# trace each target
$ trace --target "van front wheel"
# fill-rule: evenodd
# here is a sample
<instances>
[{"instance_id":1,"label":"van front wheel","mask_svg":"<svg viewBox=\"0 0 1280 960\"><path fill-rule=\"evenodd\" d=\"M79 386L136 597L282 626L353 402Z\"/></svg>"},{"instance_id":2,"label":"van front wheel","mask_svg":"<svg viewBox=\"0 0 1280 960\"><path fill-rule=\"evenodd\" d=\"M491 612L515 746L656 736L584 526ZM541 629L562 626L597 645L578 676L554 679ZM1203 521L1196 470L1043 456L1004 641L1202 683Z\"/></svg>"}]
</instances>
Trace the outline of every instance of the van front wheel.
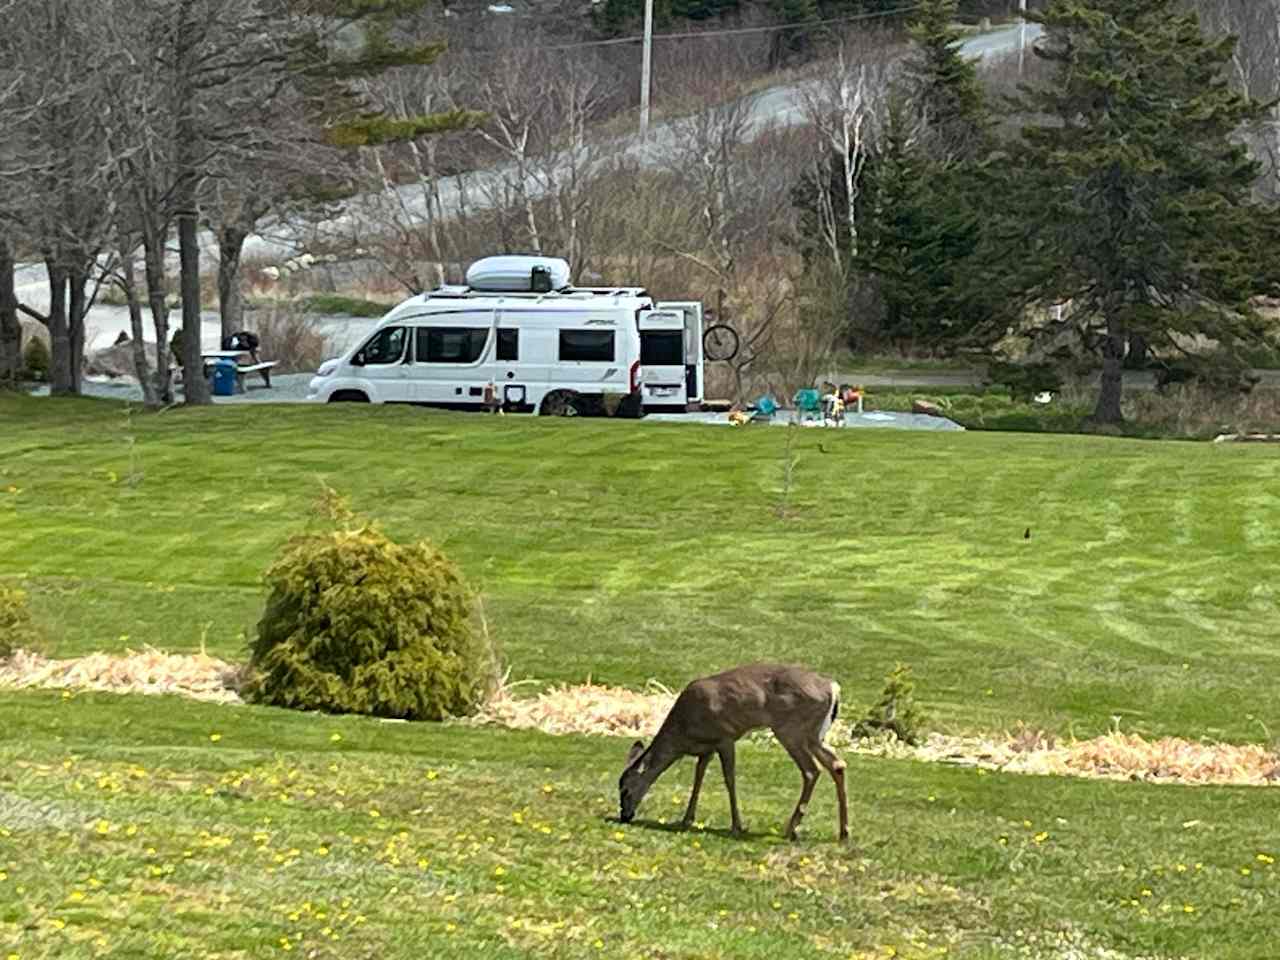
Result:
<instances>
[{"instance_id":1,"label":"van front wheel","mask_svg":"<svg viewBox=\"0 0 1280 960\"><path fill-rule=\"evenodd\" d=\"M547 416L578 416L580 412L579 407L579 399L573 391L557 390L545 395L540 408L540 415Z\"/></svg>"}]
</instances>

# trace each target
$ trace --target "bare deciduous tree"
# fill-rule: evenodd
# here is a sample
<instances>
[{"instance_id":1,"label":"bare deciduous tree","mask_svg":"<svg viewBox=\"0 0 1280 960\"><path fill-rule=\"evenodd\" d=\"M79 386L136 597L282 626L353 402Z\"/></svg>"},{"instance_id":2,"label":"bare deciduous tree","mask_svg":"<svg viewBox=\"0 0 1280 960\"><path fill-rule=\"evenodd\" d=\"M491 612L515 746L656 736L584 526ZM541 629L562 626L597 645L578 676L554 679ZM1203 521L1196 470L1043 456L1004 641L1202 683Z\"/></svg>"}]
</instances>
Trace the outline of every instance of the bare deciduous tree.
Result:
<instances>
[{"instance_id":1,"label":"bare deciduous tree","mask_svg":"<svg viewBox=\"0 0 1280 960\"><path fill-rule=\"evenodd\" d=\"M843 274L850 256L856 256L859 250L860 230L858 211L863 175L873 144L888 81L885 63L869 63L843 42L837 47L835 59L802 89L805 117L815 136L812 172L822 246L829 252L833 265ZM833 180L837 175L842 189L840 197L831 189Z\"/></svg>"}]
</instances>

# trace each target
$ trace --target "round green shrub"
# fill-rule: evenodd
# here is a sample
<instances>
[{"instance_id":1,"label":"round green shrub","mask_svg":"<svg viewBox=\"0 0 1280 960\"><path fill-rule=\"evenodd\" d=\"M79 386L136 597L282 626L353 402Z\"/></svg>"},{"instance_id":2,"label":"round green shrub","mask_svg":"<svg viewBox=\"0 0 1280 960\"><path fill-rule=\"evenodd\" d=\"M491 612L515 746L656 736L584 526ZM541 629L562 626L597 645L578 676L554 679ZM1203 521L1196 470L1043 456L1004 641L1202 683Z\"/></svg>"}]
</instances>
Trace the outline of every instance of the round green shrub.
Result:
<instances>
[{"instance_id":1,"label":"round green shrub","mask_svg":"<svg viewBox=\"0 0 1280 960\"><path fill-rule=\"evenodd\" d=\"M27 594L22 590L0 583L0 660L7 659L17 649L32 646L36 639L36 633L27 604Z\"/></svg>"},{"instance_id":2,"label":"round green shrub","mask_svg":"<svg viewBox=\"0 0 1280 960\"><path fill-rule=\"evenodd\" d=\"M245 692L252 701L292 708L420 720L472 714L485 702L496 680L497 657L485 631L477 629L472 598L453 563L429 543L398 545L371 525L295 537L265 575L270 594L251 649L250 673Z\"/></svg>"},{"instance_id":3,"label":"round green shrub","mask_svg":"<svg viewBox=\"0 0 1280 960\"><path fill-rule=\"evenodd\" d=\"M26 379L42 382L48 380L51 361L50 350L43 340L38 337L31 337L23 351L23 361Z\"/></svg>"}]
</instances>

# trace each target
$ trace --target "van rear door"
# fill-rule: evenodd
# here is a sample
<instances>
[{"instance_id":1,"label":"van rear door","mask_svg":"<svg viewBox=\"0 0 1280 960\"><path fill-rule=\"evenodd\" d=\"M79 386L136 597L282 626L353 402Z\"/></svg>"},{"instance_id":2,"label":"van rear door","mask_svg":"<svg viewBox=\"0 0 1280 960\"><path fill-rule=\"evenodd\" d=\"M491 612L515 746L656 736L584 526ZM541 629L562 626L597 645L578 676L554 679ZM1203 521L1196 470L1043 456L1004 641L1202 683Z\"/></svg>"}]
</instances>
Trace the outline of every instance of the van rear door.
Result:
<instances>
[{"instance_id":1,"label":"van rear door","mask_svg":"<svg viewBox=\"0 0 1280 960\"><path fill-rule=\"evenodd\" d=\"M683 323L683 359L685 390L685 403L690 404L700 403L703 398L704 379L703 336L703 306L701 302L693 301L658 302L657 309L663 312L675 312L681 315Z\"/></svg>"},{"instance_id":2,"label":"van rear door","mask_svg":"<svg viewBox=\"0 0 1280 960\"><path fill-rule=\"evenodd\" d=\"M688 396L685 360L685 322L683 311L649 310L641 313L639 319L641 347L641 384L642 402L645 407L686 407Z\"/></svg>"}]
</instances>

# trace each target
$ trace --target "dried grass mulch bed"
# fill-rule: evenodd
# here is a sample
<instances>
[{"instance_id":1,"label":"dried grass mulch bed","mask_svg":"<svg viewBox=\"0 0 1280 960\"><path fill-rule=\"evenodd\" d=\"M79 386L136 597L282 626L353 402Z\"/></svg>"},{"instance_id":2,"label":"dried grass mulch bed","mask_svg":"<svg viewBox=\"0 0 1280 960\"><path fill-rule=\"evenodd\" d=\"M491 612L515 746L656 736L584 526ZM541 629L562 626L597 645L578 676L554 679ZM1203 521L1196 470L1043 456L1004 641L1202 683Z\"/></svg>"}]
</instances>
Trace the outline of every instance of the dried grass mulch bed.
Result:
<instances>
[{"instance_id":1,"label":"dried grass mulch bed","mask_svg":"<svg viewBox=\"0 0 1280 960\"><path fill-rule=\"evenodd\" d=\"M200 700L222 703L241 703L238 688L242 667L204 654L169 654L147 647L142 652L128 651L124 654L95 653L82 657L62 660L50 659L29 651L17 650L8 661L0 661L0 687L39 687L141 694L176 694Z\"/></svg>"},{"instance_id":2,"label":"dried grass mulch bed","mask_svg":"<svg viewBox=\"0 0 1280 960\"><path fill-rule=\"evenodd\" d=\"M1025 729L983 738L932 734L916 747L892 739L854 739L846 722L837 720L828 738L831 745L858 753L973 766L984 769L1032 774L1143 780L1189 784L1280 785L1280 755L1261 746L1195 742L1179 738L1148 739L1116 731L1093 739L1058 742L1050 735ZM535 729L554 734L597 734L645 738L654 735L674 700L673 692L655 683L645 692L587 684L556 686L533 697L514 697L510 688L503 688L483 712L479 720L519 729ZM749 740L764 742L772 738L766 731L750 735Z\"/></svg>"},{"instance_id":3,"label":"dried grass mulch bed","mask_svg":"<svg viewBox=\"0 0 1280 960\"><path fill-rule=\"evenodd\" d=\"M848 724L838 720L828 737L833 746L864 754L946 763L1018 773L1152 781L1199 785L1220 784L1264 786L1280 784L1280 754L1261 746L1199 742L1169 737L1151 740L1117 731L1087 740L1058 741L1051 735L1028 729L982 737L930 734L922 744L912 747L892 739L853 739ZM124 693L173 694L225 704L243 703L237 691L244 667L203 654L167 654L150 648L121 655L99 653L67 660L53 660L22 650L0 665L0 687L44 687ZM555 735L582 734L636 737L652 737L675 699L672 691L652 681L643 692L588 683L553 687L528 698L515 695L517 685L503 685L481 714L470 722L536 730ZM762 732L751 735L749 741L766 743L772 735Z\"/></svg>"}]
</instances>

